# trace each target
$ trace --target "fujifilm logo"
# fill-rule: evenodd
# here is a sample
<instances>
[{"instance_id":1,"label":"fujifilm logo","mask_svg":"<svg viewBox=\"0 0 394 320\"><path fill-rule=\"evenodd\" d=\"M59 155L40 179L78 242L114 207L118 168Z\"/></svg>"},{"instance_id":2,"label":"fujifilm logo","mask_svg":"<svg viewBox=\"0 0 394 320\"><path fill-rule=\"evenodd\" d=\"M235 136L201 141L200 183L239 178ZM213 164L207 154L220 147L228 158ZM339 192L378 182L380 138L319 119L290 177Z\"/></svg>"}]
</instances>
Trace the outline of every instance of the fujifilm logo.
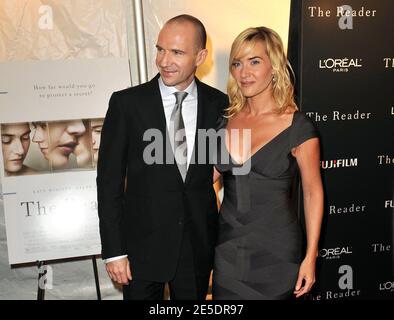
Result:
<instances>
[{"instance_id":1,"label":"fujifilm logo","mask_svg":"<svg viewBox=\"0 0 394 320\"><path fill-rule=\"evenodd\" d=\"M348 72L353 68L361 68L362 66L361 61L362 63L362 59L356 58L329 58L325 59L320 59L319 62L319 68L322 69L327 69L332 71L333 72Z\"/></svg>"},{"instance_id":2,"label":"fujifilm logo","mask_svg":"<svg viewBox=\"0 0 394 320\"><path fill-rule=\"evenodd\" d=\"M388 208L394 208L394 200L386 200L385 203L384 207L387 209Z\"/></svg>"},{"instance_id":3,"label":"fujifilm logo","mask_svg":"<svg viewBox=\"0 0 394 320\"><path fill-rule=\"evenodd\" d=\"M342 168L349 167L357 167L358 165L358 158L354 158L350 159L343 159L331 160L327 160L321 161L321 168L324 169Z\"/></svg>"},{"instance_id":4,"label":"fujifilm logo","mask_svg":"<svg viewBox=\"0 0 394 320\"><path fill-rule=\"evenodd\" d=\"M319 257L324 258L328 260L335 259L340 259L341 255L343 255L352 254L351 247L347 247L349 246L345 247L338 247L334 248L322 249L319 251Z\"/></svg>"}]
</instances>

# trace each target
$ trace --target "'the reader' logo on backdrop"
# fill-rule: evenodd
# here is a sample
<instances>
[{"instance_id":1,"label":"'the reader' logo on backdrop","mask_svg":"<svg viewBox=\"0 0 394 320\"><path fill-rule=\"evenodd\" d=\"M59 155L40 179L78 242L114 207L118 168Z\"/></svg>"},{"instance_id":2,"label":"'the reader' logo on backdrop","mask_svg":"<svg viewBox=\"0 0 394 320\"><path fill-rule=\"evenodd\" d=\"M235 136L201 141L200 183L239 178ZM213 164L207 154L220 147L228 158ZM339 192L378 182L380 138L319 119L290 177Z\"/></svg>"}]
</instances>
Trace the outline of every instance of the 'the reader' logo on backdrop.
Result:
<instances>
[{"instance_id":1,"label":"'the reader' logo on backdrop","mask_svg":"<svg viewBox=\"0 0 394 320\"><path fill-rule=\"evenodd\" d=\"M389 155L382 154L377 156L377 160L379 167L380 165L387 166L394 165L394 157L393 157Z\"/></svg>"},{"instance_id":2,"label":"'the reader' logo on backdrop","mask_svg":"<svg viewBox=\"0 0 394 320\"><path fill-rule=\"evenodd\" d=\"M373 18L377 16L377 10L368 8L364 6L359 7L355 9L349 5L346 4L339 6L334 10L323 8L319 6L307 6L308 16L312 18L329 18L334 17L338 18L338 26L340 30L352 30L354 27L354 22L353 18Z\"/></svg>"},{"instance_id":3,"label":"'the reader' logo on backdrop","mask_svg":"<svg viewBox=\"0 0 394 320\"><path fill-rule=\"evenodd\" d=\"M372 112L364 112L357 109L355 111L349 112L344 112L339 109L342 107L334 107L338 110L332 110L331 113L323 113L316 111L310 111L306 112L306 115L310 117L314 122L340 121L349 121L370 120L372 116Z\"/></svg>"},{"instance_id":4,"label":"'the reader' logo on backdrop","mask_svg":"<svg viewBox=\"0 0 394 320\"><path fill-rule=\"evenodd\" d=\"M363 205L352 203L350 205L344 206L340 206L334 205L332 204L328 205L328 210L327 210L329 215L336 215L336 216L340 215L344 215L348 216L349 215L353 215L357 213L362 213L366 211L366 205Z\"/></svg>"},{"instance_id":5,"label":"'the reader' logo on backdrop","mask_svg":"<svg viewBox=\"0 0 394 320\"><path fill-rule=\"evenodd\" d=\"M387 58L383 58L384 66L384 68L394 68L394 58L390 57L385 57Z\"/></svg>"},{"instance_id":6,"label":"'the reader' logo on backdrop","mask_svg":"<svg viewBox=\"0 0 394 320\"><path fill-rule=\"evenodd\" d=\"M373 254L374 253L384 253L391 252L392 248L391 244L375 243L374 242L371 246Z\"/></svg>"}]
</instances>

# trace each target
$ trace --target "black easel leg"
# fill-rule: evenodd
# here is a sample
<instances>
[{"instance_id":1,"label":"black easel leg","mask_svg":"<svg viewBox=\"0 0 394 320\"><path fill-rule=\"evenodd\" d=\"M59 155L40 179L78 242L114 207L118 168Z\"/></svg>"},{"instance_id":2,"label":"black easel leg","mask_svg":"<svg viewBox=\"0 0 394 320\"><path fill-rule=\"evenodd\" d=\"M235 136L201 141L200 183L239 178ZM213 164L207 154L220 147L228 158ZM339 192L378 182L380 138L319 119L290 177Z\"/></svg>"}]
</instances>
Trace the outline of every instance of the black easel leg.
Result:
<instances>
[{"instance_id":1,"label":"black easel leg","mask_svg":"<svg viewBox=\"0 0 394 320\"><path fill-rule=\"evenodd\" d=\"M92 260L94 273L96 289L97 296L97 300L101 300L101 295L99 282L98 273L96 258L95 256L92 256Z\"/></svg>"}]
</instances>

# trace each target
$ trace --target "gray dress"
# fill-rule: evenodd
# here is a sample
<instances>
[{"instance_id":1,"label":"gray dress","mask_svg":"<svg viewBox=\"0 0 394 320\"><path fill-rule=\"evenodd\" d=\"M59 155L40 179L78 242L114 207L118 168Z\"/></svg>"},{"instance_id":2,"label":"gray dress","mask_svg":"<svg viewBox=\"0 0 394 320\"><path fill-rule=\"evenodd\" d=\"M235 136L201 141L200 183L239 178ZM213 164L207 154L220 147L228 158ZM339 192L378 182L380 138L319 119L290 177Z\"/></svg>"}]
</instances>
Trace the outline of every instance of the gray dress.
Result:
<instances>
[{"instance_id":1,"label":"gray dress","mask_svg":"<svg viewBox=\"0 0 394 320\"><path fill-rule=\"evenodd\" d=\"M293 188L297 179L298 166L296 160L291 154L291 149L301 144L307 140L317 136L316 129L309 118L300 112L296 112L293 117L292 124L252 155L250 162L251 168L249 173L245 175L234 175L233 168L240 167L227 152L230 162L223 161L223 157L218 156L216 167L223 175L224 189L224 197L219 216L219 225L217 245L215 251L215 258L213 278L213 299L221 300L240 299L268 299L273 300L290 298L294 290L301 260L302 244L302 234L293 200ZM227 124L223 120L222 128Z\"/></svg>"}]
</instances>

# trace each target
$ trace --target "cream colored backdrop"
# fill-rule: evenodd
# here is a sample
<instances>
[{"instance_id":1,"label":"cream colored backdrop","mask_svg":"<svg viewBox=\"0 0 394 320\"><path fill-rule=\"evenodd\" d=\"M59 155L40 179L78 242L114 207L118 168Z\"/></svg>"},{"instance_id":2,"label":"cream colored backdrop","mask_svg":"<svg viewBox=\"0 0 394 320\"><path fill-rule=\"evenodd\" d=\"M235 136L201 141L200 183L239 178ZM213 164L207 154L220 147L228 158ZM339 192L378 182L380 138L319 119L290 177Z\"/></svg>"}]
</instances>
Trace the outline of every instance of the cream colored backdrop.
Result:
<instances>
[{"instance_id":1,"label":"cream colored backdrop","mask_svg":"<svg viewBox=\"0 0 394 320\"><path fill-rule=\"evenodd\" d=\"M81 58L125 57L127 53L126 20L124 16L124 7L123 0L0 0L0 62L27 60L59 60Z\"/></svg>"},{"instance_id":2,"label":"cream colored backdrop","mask_svg":"<svg viewBox=\"0 0 394 320\"><path fill-rule=\"evenodd\" d=\"M197 76L203 81L225 92L228 72L228 56L232 42L237 35L246 28L256 26L267 26L278 32L286 47L288 35L290 6L290 0L279 0L275 1L261 0L198 0L182 0L178 1L168 0L143 0L144 21L146 38L148 78L151 78L158 72L154 63L156 51L155 46L158 32L166 20L179 14L190 14L200 19L206 27L208 37L207 46L210 53L208 59L198 71Z\"/></svg>"}]
</instances>

